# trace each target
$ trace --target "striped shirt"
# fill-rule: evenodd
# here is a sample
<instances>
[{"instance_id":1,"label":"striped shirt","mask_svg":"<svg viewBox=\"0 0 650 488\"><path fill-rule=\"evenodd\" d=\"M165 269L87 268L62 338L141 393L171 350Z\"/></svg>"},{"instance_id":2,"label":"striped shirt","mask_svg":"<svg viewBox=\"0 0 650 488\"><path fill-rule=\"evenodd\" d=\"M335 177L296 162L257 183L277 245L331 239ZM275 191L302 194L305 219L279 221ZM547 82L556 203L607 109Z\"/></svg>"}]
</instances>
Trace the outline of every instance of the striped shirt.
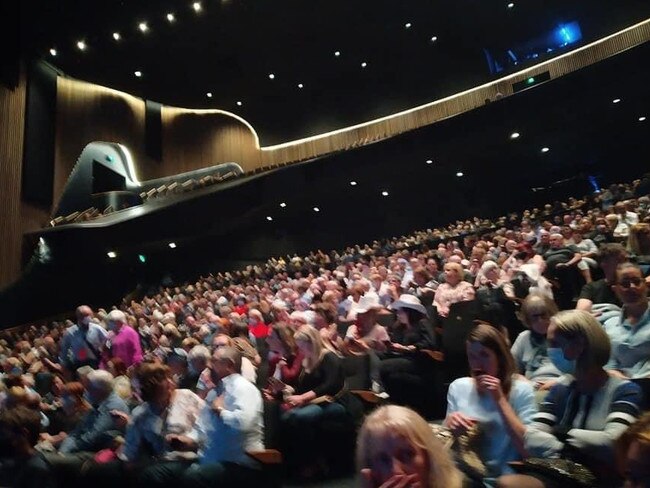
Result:
<instances>
[{"instance_id":1,"label":"striped shirt","mask_svg":"<svg viewBox=\"0 0 650 488\"><path fill-rule=\"evenodd\" d=\"M639 417L642 394L639 386L629 381L617 378L609 377L603 386L593 394L580 393L577 389L575 378L565 374L551 390L540 406L539 412L533 417L533 421L527 429L525 437L525 447L532 457L559 457L566 446L576 449L582 454L596 461L610 464L614 463L614 445L619 436Z\"/></svg>"}]
</instances>

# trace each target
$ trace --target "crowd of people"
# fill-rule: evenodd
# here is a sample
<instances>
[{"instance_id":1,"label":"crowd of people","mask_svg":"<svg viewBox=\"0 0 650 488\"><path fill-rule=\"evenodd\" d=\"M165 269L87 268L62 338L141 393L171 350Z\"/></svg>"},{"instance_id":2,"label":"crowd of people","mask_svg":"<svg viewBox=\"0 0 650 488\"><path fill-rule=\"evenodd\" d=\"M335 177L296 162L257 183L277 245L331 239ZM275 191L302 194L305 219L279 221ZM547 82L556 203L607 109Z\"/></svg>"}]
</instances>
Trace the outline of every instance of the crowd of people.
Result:
<instances>
[{"instance_id":1,"label":"crowd of people","mask_svg":"<svg viewBox=\"0 0 650 488\"><path fill-rule=\"evenodd\" d=\"M336 424L358 429L357 458L360 480L366 487L557 486L568 482L531 467L531 459L569 459L587 467L601 486L650 486L650 471L642 459L650 454L650 419L644 413L643 379L650 378L650 311L648 305L650 261L650 174L642 180L612 186L600 193L490 220L477 218L345 250L279 258L241 270L214 274L174 287L162 287L145 297L129 297L111 309L78 306L74 319L13 329L0 333L0 486L112 486L117 482L162 486L265 486L265 448L279 448L289 477L312 479L326 475L333 465L326 460L340 441ZM463 371L444 371L458 362L444 343L449 328L465 313L463 305L474 304L476 324L464 338ZM369 397L349 390L350 365L363 364L372 404L389 404L370 412ZM432 416L426 392L433 392L434 407L447 404L444 421L436 430L422 418Z\"/></svg>"}]
</instances>

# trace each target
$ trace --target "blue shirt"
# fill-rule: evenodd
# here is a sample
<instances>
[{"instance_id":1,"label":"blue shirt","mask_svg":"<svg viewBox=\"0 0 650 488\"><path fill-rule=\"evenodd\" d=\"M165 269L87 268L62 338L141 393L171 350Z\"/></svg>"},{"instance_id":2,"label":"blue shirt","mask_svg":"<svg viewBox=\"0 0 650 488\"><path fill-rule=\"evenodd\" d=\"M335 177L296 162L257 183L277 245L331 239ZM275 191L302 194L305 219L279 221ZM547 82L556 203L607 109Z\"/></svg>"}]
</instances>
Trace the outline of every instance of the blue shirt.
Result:
<instances>
[{"instance_id":1,"label":"blue shirt","mask_svg":"<svg viewBox=\"0 0 650 488\"><path fill-rule=\"evenodd\" d=\"M625 307L619 316L611 318L605 322L604 327L610 339L612 347L610 360L604 369L614 369L619 370L630 378L642 378L650 375L650 307L648 307L643 315L637 323L632 325L625 316Z\"/></svg>"},{"instance_id":2,"label":"blue shirt","mask_svg":"<svg viewBox=\"0 0 650 488\"><path fill-rule=\"evenodd\" d=\"M474 379L470 377L465 377L456 380L449 386L447 416L454 412L459 412L478 420L482 434L479 456L486 466L488 479L512 473L512 469L508 466L508 462L522 459L510 436L509 432L493 398L487 394L479 394ZM524 426L530 424L536 411L536 407L533 388L530 382L514 379L508 401Z\"/></svg>"},{"instance_id":3,"label":"blue shirt","mask_svg":"<svg viewBox=\"0 0 650 488\"><path fill-rule=\"evenodd\" d=\"M66 330L62 338L59 359L60 363L69 367L76 364L94 360L99 361L100 359L92 350L88 345L88 342L92 345L96 352L100 353L106 341L108 332L96 323L90 322L87 332L82 331L78 324L73 325Z\"/></svg>"},{"instance_id":4,"label":"blue shirt","mask_svg":"<svg viewBox=\"0 0 650 488\"><path fill-rule=\"evenodd\" d=\"M209 392L206 398L206 405L201 412L195 429L190 436L201 446L199 453L199 464L209 464L223 462L230 462L255 467L256 463L245 452L264 450L263 437L263 401L260 393L256 386L239 374L231 374L221 380L220 384ZM221 414L214 413L212 406L213 400L222 394L224 398L224 406Z\"/></svg>"}]
</instances>

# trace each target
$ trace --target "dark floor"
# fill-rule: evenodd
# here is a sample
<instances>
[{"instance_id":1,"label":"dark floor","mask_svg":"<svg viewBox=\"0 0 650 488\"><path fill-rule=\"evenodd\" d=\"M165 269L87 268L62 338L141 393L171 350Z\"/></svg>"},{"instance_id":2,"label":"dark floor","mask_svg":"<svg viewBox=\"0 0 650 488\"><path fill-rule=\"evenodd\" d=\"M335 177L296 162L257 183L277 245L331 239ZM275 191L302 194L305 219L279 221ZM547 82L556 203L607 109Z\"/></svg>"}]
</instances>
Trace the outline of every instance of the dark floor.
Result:
<instances>
[{"instance_id":1,"label":"dark floor","mask_svg":"<svg viewBox=\"0 0 650 488\"><path fill-rule=\"evenodd\" d=\"M294 484L288 483L284 485L287 488L352 488L357 486L356 478L352 477L348 477L346 478L335 479L319 482L315 482L307 484Z\"/></svg>"}]
</instances>

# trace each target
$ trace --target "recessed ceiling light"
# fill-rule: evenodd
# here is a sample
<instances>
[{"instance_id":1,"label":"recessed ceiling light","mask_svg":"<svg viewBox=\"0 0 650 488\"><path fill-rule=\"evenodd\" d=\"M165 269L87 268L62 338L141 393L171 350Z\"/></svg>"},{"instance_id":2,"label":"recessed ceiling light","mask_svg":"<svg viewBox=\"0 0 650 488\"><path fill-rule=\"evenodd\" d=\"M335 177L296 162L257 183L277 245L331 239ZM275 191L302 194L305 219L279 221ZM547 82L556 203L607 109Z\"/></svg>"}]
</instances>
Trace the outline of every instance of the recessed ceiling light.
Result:
<instances>
[{"instance_id":1,"label":"recessed ceiling light","mask_svg":"<svg viewBox=\"0 0 650 488\"><path fill-rule=\"evenodd\" d=\"M367 67L367 62L362 62L361 65L362 69L363 68Z\"/></svg>"},{"instance_id":2,"label":"recessed ceiling light","mask_svg":"<svg viewBox=\"0 0 650 488\"><path fill-rule=\"evenodd\" d=\"M236 105L241 107L243 105L242 101L238 101L237 100Z\"/></svg>"},{"instance_id":3,"label":"recessed ceiling light","mask_svg":"<svg viewBox=\"0 0 650 488\"><path fill-rule=\"evenodd\" d=\"M142 77L142 72L140 71L136 71L135 70L134 75L139 78Z\"/></svg>"},{"instance_id":4,"label":"recessed ceiling light","mask_svg":"<svg viewBox=\"0 0 650 488\"><path fill-rule=\"evenodd\" d=\"M85 42L86 41L81 40L76 43L77 48L82 51L86 50L87 46Z\"/></svg>"},{"instance_id":5,"label":"recessed ceiling light","mask_svg":"<svg viewBox=\"0 0 650 488\"><path fill-rule=\"evenodd\" d=\"M412 26L413 25L409 22L405 23L404 27L407 29L411 28Z\"/></svg>"},{"instance_id":6,"label":"recessed ceiling light","mask_svg":"<svg viewBox=\"0 0 650 488\"><path fill-rule=\"evenodd\" d=\"M171 249L175 249L177 247L176 243L172 242L171 241L168 245Z\"/></svg>"},{"instance_id":7,"label":"recessed ceiling light","mask_svg":"<svg viewBox=\"0 0 650 488\"><path fill-rule=\"evenodd\" d=\"M175 15L173 13L169 13L166 15L167 21L171 23L175 21Z\"/></svg>"},{"instance_id":8,"label":"recessed ceiling light","mask_svg":"<svg viewBox=\"0 0 650 488\"><path fill-rule=\"evenodd\" d=\"M433 162L433 160L429 159L427 161L426 159L426 164L432 164Z\"/></svg>"},{"instance_id":9,"label":"recessed ceiling light","mask_svg":"<svg viewBox=\"0 0 650 488\"><path fill-rule=\"evenodd\" d=\"M514 8L515 4L511 2L512 3L508 3L507 6L507 8L511 9Z\"/></svg>"},{"instance_id":10,"label":"recessed ceiling light","mask_svg":"<svg viewBox=\"0 0 650 488\"><path fill-rule=\"evenodd\" d=\"M114 32L112 35L112 36L115 41L119 41L121 38L121 34L120 36L119 32Z\"/></svg>"},{"instance_id":11,"label":"recessed ceiling light","mask_svg":"<svg viewBox=\"0 0 650 488\"><path fill-rule=\"evenodd\" d=\"M301 83L300 83L297 85L299 89L301 89L305 86Z\"/></svg>"},{"instance_id":12,"label":"recessed ceiling light","mask_svg":"<svg viewBox=\"0 0 650 488\"><path fill-rule=\"evenodd\" d=\"M520 137L520 134L517 132L513 132L510 136L511 139L516 139Z\"/></svg>"},{"instance_id":13,"label":"recessed ceiling light","mask_svg":"<svg viewBox=\"0 0 650 488\"><path fill-rule=\"evenodd\" d=\"M437 36L432 36L430 40L432 41L430 42L435 42L439 39L438 38Z\"/></svg>"},{"instance_id":14,"label":"recessed ceiling light","mask_svg":"<svg viewBox=\"0 0 650 488\"><path fill-rule=\"evenodd\" d=\"M285 208L287 206L285 202L281 202L280 205L281 208Z\"/></svg>"},{"instance_id":15,"label":"recessed ceiling light","mask_svg":"<svg viewBox=\"0 0 650 488\"><path fill-rule=\"evenodd\" d=\"M550 148L548 147L543 147L541 150L542 154L543 153L549 152Z\"/></svg>"},{"instance_id":16,"label":"recessed ceiling light","mask_svg":"<svg viewBox=\"0 0 650 488\"><path fill-rule=\"evenodd\" d=\"M272 80L275 79L275 75L272 73L268 75L268 78Z\"/></svg>"},{"instance_id":17,"label":"recessed ceiling light","mask_svg":"<svg viewBox=\"0 0 650 488\"><path fill-rule=\"evenodd\" d=\"M52 47L49 51L50 55L54 57L57 56L57 50L53 48Z\"/></svg>"},{"instance_id":18,"label":"recessed ceiling light","mask_svg":"<svg viewBox=\"0 0 650 488\"><path fill-rule=\"evenodd\" d=\"M138 24L138 28L141 32L146 33L149 29L149 28L146 22L141 22Z\"/></svg>"},{"instance_id":19,"label":"recessed ceiling light","mask_svg":"<svg viewBox=\"0 0 650 488\"><path fill-rule=\"evenodd\" d=\"M207 92L206 95L208 98L212 98L212 96L213 96L211 92Z\"/></svg>"},{"instance_id":20,"label":"recessed ceiling light","mask_svg":"<svg viewBox=\"0 0 650 488\"><path fill-rule=\"evenodd\" d=\"M620 98L616 98L612 100L612 103L617 104L621 102L621 99Z\"/></svg>"},{"instance_id":21,"label":"recessed ceiling light","mask_svg":"<svg viewBox=\"0 0 650 488\"><path fill-rule=\"evenodd\" d=\"M646 116L640 116L638 119L639 122L642 122L646 120Z\"/></svg>"},{"instance_id":22,"label":"recessed ceiling light","mask_svg":"<svg viewBox=\"0 0 650 488\"><path fill-rule=\"evenodd\" d=\"M313 207L314 212L318 212L321 210L317 207Z\"/></svg>"},{"instance_id":23,"label":"recessed ceiling light","mask_svg":"<svg viewBox=\"0 0 650 488\"><path fill-rule=\"evenodd\" d=\"M389 195L389 192L387 191L382 191L381 194L383 194L381 195L385 197Z\"/></svg>"},{"instance_id":24,"label":"recessed ceiling light","mask_svg":"<svg viewBox=\"0 0 650 488\"><path fill-rule=\"evenodd\" d=\"M334 54L334 56L339 57L341 54L341 52L339 51L335 51Z\"/></svg>"},{"instance_id":25,"label":"recessed ceiling light","mask_svg":"<svg viewBox=\"0 0 650 488\"><path fill-rule=\"evenodd\" d=\"M109 251L108 253L107 251L107 256L112 259L116 258L117 257L117 253L113 251Z\"/></svg>"},{"instance_id":26,"label":"recessed ceiling light","mask_svg":"<svg viewBox=\"0 0 650 488\"><path fill-rule=\"evenodd\" d=\"M266 219L267 221L271 221L274 219L270 216L267 216Z\"/></svg>"},{"instance_id":27,"label":"recessed ceiling light","mask_svg":"<svg viewBox=\"0 0 650 488\"><path fill-rule=\"evenodd\" d=\"M464 176L464 173L460 171L455 174L457 175L455 176L460 177Z\"/></svg>"},{"instance_id":28,"label":"recessed ceiling light","mask_svg":"<svg viewBox=\"0 0 650 488\"><path fill-rule=\"evenodd\" d=\"M352 186L356 186L357 184L357 182L355 181L350 181L350 185Z\"/></svg>"},{"instance_id":29,"label":"recessed ceiling light","mask_svg":"<svg viewBox=\"0 0 650 488\"><path fill-rule=\"evenodd\" d=\"M193 2L192 7L195 12L199 12L202 10L202 6L200 2Z\"/></svg>"}]
</instances>

